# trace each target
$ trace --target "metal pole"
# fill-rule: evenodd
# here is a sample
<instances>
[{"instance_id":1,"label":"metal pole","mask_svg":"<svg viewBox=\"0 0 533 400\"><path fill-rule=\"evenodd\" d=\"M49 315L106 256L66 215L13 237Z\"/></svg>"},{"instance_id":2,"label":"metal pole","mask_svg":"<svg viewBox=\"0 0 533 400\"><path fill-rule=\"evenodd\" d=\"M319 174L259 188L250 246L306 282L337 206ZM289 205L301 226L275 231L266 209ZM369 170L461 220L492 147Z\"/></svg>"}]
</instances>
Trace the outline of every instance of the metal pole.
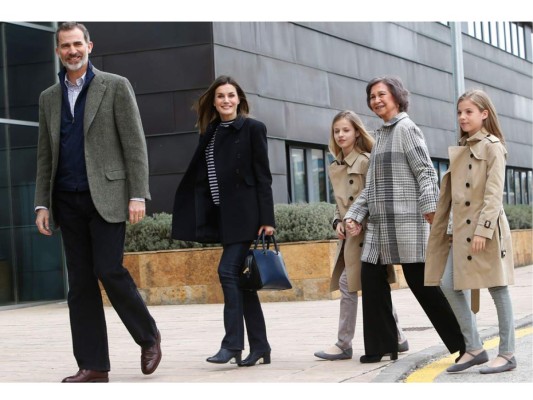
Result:
<instances>
[{"instance_id":1,"label":"metal pole","mask_svg":"<svg viewBox=\"0 0 533 400\"><path fill-rule=\"evenodd\" d=\"M454 107L457 100L465 91L463 59L462 38L461 22L450 22L451 34L451 43L453 59L454 96L454 102L453 100ZM456 132L459 132L459 128L457 118L455 124Z\"/></svg>"}]
</instances>

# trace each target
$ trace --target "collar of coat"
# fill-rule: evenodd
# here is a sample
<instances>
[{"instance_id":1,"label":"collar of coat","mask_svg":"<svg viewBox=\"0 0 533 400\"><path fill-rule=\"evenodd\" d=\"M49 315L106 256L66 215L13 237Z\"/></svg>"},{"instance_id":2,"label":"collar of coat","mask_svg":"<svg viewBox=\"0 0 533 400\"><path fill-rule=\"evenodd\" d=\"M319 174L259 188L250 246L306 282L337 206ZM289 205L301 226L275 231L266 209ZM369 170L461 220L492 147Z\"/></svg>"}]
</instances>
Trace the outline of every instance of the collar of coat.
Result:
<instances>
[{"instance_id":1,"label":"collar of coat","mask_svg":"<svg viewBox=\"0 0 533 400\"><path fill-rule=\"evenodd\" d=\"M401 112L398 114L390 120L384 123L383 126L386 127L391 126L395 124L401 120L409 117L407 113L405 112Z\"/></svg>"},{"instance_id":2,"label":"collar of coat","mask_svg":"<svg viewBox=\"0 0 533 400\"><path fill-rule=\"evenodd\" d=\"M483 160L487 159L487 145L495 143L502 143L496 136L491 134L484 128L483 128L473 135L469 137L465 135L461 138L459 142L460 146L468 146L471 152L475 158ZM505 149L504 151L505 155L507 153Z\"/></svg>"},{"instance_id":3,"label":"collar of coat","mask_svg":"<svg viewBox=\"0 0 533 400\"><path fill-rule=\"evenodd\" d=\"M370 158L370 154L365 152L359 152L353 149L343 160L342 151L337 155L335 162L339 165L346 164L349 168L353 169L355 167L359 167L362 162L363 162L365 158L368 159ZM360 168L356 168L357 170Z\"/></svg>"},{"instance_id":4,"label":"collar of coat","mask_svg":"<svg viewBox=\"0 0 533 400\"><path fill-rule=\"evenodd\" d=\"M247 117L248 116L238 115L234 121L230 126L236 130L239 130L243 125ZM216 118L214 121L209 124L206 130L206 133L212 131L214 131L221 121L220 118Z\"/></svg>"}]
</instances>

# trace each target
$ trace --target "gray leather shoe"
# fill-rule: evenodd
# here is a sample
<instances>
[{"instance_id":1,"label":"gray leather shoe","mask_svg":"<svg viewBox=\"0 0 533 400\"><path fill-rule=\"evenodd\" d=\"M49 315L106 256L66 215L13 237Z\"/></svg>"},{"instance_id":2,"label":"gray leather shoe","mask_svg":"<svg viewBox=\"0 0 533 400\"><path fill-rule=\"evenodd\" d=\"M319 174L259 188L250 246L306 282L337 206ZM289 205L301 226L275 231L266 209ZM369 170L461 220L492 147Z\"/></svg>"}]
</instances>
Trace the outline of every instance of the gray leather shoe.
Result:
<instances>
[{"instance_id":1,"label":"gray leather shoe","mask_svg":"<svg viewBox=\"0 0 533 400\"><path fill-rule=\"evenodd\" d=\"M453 365L445 370L450 373L460 372L465 370L473 366L482 364L488 362L489 360L487 352L484 350L477 355L475 355L469 352L465 352L473 356L473 359L464 363L458 363Z\"/></svg>"},{"instance_id":2,"label":"gray leather shoe","mask_svg":"<svg viewBox=\"0 0 533 400\"><path fill-rule=\"evenodd\" d=\"M328 353L326 349L326 351L321 351L314 353L315 356L322 359L333 361L338 360L351 359L353 355L353 351L352 348L351 348L344 350L335 345L341 352L340 353L334 352L336 353Z\"/></svg>"},{"instance_id":3,"label":"gray leather shoe","mask_svg":"<svg viewBox=\"0 0 533 400\"><path fill-rule=\"evenodd\" d=\"M505 358L503 359L507 360L506 364L497 367L493 367L485 366L478 371L482 374L487 374L498 373L512 370L516 368L517 366L516 360L514 356L510 358L507 357L499 354L498 357Z\"/></svg>"}]
</instances>

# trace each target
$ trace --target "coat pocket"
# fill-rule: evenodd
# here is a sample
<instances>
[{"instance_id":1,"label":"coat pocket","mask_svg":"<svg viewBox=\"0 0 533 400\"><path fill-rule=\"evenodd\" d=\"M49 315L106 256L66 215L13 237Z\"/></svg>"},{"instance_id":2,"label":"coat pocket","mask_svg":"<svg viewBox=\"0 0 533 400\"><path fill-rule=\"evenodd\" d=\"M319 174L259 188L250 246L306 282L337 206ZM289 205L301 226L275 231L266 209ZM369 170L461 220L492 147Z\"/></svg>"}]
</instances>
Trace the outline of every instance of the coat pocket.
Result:
<instances>
[{"instance_id":1,"label":"coat pocket","mask_svg":"<svg viewBox=\"0 0 533 400\"><path fill-rule=\"evenodd\" d=\"M126 179L126 171L124 170L115 170L111 171L106 171L105 174L107 179L112 181L115 180L122 180Z\"/></svg>"}]
</instances>

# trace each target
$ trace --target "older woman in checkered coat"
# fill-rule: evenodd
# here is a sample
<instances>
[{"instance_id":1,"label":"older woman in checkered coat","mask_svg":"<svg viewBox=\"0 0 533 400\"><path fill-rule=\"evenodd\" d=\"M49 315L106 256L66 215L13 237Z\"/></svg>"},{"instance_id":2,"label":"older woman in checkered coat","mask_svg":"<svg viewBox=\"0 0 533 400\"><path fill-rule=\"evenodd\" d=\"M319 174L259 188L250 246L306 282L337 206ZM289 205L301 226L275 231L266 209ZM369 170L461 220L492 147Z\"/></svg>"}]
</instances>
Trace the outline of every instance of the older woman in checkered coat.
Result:
<instances>
[{"instance_id":1,"label":"older woman in checkered coat","mask_svg":"<svg viewBox=\"0 0 533 400\"><path fill-rule=\"evenodd\" d=\"M375 133L376 144L372 150L365 188L344 217L348 234L357 235L365 228L361 224L368 217L361 260L362 266L361 274L363 298L363 322L365 353L359 360L363 363L379 362L385 354L392 360L397 359L398 347L396 325L393 315L390 287L387 281L387 264L401 264L407 283L421 306L450 352L464 352L465 344L457 321L440 287L424 287L424 271L429 225L432 221L439 195L436 175L421 131L408 116L408 92L398 78L385 76L371 80L366 87L368 107L385 122Z\"/></svg>"}]
</instances>

